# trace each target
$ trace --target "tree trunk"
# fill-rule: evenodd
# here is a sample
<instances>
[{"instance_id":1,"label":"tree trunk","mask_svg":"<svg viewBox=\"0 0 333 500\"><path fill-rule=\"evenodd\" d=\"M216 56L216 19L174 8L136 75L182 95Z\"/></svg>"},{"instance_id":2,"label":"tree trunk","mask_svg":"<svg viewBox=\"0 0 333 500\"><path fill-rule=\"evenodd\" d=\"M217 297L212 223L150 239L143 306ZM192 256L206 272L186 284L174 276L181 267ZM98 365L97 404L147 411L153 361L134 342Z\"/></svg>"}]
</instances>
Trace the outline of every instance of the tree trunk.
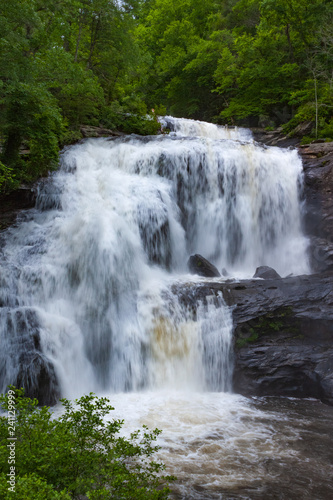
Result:
<instances>
[{"instance_id":1,"label":"tree trunk","mask_svg":"<svg viewBox=\"0 0 333 500\"><path fill-rule=\"evenodd\" d=\"M19 158L19 149L21 145L22 139L20 132L16 131L18 130L14 128L9 131L7 137L5 141L4 146L2 157L3 162L8 166L15 166Z\"/></svg>"}]
</instances>

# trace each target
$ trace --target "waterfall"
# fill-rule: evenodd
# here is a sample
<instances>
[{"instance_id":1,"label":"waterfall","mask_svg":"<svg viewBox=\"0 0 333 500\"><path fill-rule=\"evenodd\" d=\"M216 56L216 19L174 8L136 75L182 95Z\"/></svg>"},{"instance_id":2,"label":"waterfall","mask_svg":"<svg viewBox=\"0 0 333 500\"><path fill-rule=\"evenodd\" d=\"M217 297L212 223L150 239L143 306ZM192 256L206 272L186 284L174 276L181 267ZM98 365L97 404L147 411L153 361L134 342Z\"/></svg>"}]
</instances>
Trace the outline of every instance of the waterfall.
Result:
<instances>
[{"instance_id":1,"label":"waterfall","mask_svg":"<svg viewBox=\"0 0 333 500\"><path fill-rule=\"evenodd\" d=\"M0 382L3 391L8 383L22 384L32 391L39 387L41 396L57 391L69 397L105 388L114 391L135 391L146 388L184 387L202 390L224 391L230 389L232 316L222 297L206 298L194 313L192 308L180 303L173 287L173 283L195 282L201 279L188 275L186 263L190 254L199 253L213 262L219 269L226 268L232 277L251 277L258 265L272 265L281 275L309 273L306 254L307 242L302 233L301 214L302 165L296 151L262 147L252 141L250 132L244 129L228 129L205 123L166 117L161 125L170 130L170 134L146 138L135 136L113 139L91 139L66 149L62 155L61 168L39 187L36 208L23 214L17 224L2 234L2 253L0 335L2 347L0 358Z\"/></svg>"},{"instance_id":2,"label":"waterfall","mask_svg":"<svg viewBox=\"0 0 333 500\"><path fill-rule=\"evenodd\" d=\"M167 130L172 132L181 137L187 136L188 137L204 137L217 140L222 139L226 139L242 141L252 141L252 134L249 129L237 127L232 128L225 126L216 126L215 124L189 119L178 119L171 116L160 117L160 121L163 131Z\"/></svg>"}]
</instances>

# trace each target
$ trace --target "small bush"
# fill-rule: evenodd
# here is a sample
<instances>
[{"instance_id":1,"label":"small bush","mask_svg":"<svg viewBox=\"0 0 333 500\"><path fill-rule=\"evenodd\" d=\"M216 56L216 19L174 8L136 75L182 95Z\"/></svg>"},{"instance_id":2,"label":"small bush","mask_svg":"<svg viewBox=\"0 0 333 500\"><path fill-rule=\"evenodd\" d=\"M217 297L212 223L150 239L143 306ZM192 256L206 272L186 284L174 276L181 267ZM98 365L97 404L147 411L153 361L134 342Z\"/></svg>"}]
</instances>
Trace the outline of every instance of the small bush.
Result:
<instances>
[{"instance_id":1,"label":"small bush","mask_svg":"<svg viewBox=\"0 0 333 500\"><path fill-rule=\"evenodd\" d=\"M301 141L301 145L306 145L311 143L314 139L313 137L307 136L303 136L302 140Z\"/></svg>"},{"instance_id":2,"label":"small bush","mask_svg":"<svg viewBox=\"0 0 333 500\"><path fill-rule=\"evenodd\" d=\"M323 123L321 124L322 126L320 130L320 137L324 138L328 138L329 140L333 140L333 118L328 122L330 123Z\"/></svg>"},{"instance_id":3,"label":"small bush","mask_svg":"<svg viewBox=\"0 0 333 500\"><path fill-rule=\"evenodd\" d=\"M8 193L13 190L17 188L19 184L15 177L15 173L13 172L13 168L5 166L0 160L0 193Z\"/></svg>"},{"instance_id":4,"label":"small bush","mask_svg":"<svg viewBox=\"0 0 333 500\"><path fill-rule=\"evenodd\" d=\"M121 104L117 101L112 102L111 106L105 107L101 120L101 124L107 128L119 130L125 133L129 134L133 133L141 135L155 135L160 131L161 125L157 120L156 113L148 114L146 105L141 101L133 99L134 100L127 99Z\"/></svg>"},{"instance_id":5,"label":"small bush","mask_svg":"<svg viewBox=\"0 0 333 500\"><path fill-rule=\"evenodd\" d=\"M9 471L8 457L9 430L13 425L6 416L0 416L0 498L37 499L76 499L87 498L91 500L120 499L166 499L169 491L167 484L175 478L161 475L164 466L150 458L160 448L153 443L160 432L157 428L150 432L146 427L131 434L130 438L119 437L119 432L123 424L122 420L105 421L105 417L114 409L107 398L97 397L91 393L73 402L65 399L61 400L64 411L58 418L54 418L48 407L39 407L37 400L24 397L24 391L11 387L8 394L0 396L0 403L3 410L9 410L14 393L16 418L15 425L15 467L16 475L15 496L8 496L8 484L6 478Z\"/></svg>"}]
</instances>

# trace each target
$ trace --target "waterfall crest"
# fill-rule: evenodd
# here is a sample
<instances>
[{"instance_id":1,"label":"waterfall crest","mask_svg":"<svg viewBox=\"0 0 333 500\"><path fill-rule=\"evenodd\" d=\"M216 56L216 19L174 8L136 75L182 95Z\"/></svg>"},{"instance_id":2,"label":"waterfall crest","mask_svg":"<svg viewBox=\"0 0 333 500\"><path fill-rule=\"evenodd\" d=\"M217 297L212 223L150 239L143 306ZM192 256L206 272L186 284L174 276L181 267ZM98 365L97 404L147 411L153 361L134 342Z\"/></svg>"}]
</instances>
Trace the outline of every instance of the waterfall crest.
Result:
<instances>
[{"instance_id":1,"label":"waterfall crest","mask_svg":"<svg viewBox=\"0 0 333 500\"><path fill-rule=\"evenodd\" d=\"M306 254L307 242L302 233L301 214L302 165L296 151L260 147L252 141L250 132L244 129L230 130L210 124L166 117L161 124L171 130L170 134L151 138L134 136L118 139L90 139L63 152L61 169L41 186L35 209L23 214L20 223L3 234L2 256L0 336L3 347L0 359L0 381L3 390L8 383L21 383L33 389L47 380L60 381L60 392L68 396L105 388L116 391L137 390L147 387L190 387L202 390L229 390L231 367L230 349L232 324L231 313L220 296L204 301L195 314L179 302L171 286L176 281L199 279L188 275L186 264L190 253L201 253L221 270L224 266L232 276L252 276L258 265L272 265L281 275L309 273Z\"/></svg>"}]
</instances>

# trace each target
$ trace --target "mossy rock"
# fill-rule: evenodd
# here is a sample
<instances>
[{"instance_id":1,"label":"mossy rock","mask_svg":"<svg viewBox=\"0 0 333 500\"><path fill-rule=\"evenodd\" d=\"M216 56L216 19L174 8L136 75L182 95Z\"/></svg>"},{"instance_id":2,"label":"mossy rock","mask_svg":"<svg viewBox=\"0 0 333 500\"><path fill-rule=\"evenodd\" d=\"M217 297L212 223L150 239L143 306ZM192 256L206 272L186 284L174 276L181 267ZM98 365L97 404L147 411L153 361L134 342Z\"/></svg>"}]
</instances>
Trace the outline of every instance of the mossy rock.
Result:
<instances>
[{"instance_id":1,"label":"mossy rock","mask_svg":"<svg viewBox=\"0 0 333 500\"><path fill-rule=\"evenodd\" d=\"M236 336L235 346L239 349L250 343L254 343L264 336L281 333L286 333L294 338L299 334L299 320L294 315L292 307L284 307L253 319L237 327L235 332Z\"/></svg>"}]
</instances>

